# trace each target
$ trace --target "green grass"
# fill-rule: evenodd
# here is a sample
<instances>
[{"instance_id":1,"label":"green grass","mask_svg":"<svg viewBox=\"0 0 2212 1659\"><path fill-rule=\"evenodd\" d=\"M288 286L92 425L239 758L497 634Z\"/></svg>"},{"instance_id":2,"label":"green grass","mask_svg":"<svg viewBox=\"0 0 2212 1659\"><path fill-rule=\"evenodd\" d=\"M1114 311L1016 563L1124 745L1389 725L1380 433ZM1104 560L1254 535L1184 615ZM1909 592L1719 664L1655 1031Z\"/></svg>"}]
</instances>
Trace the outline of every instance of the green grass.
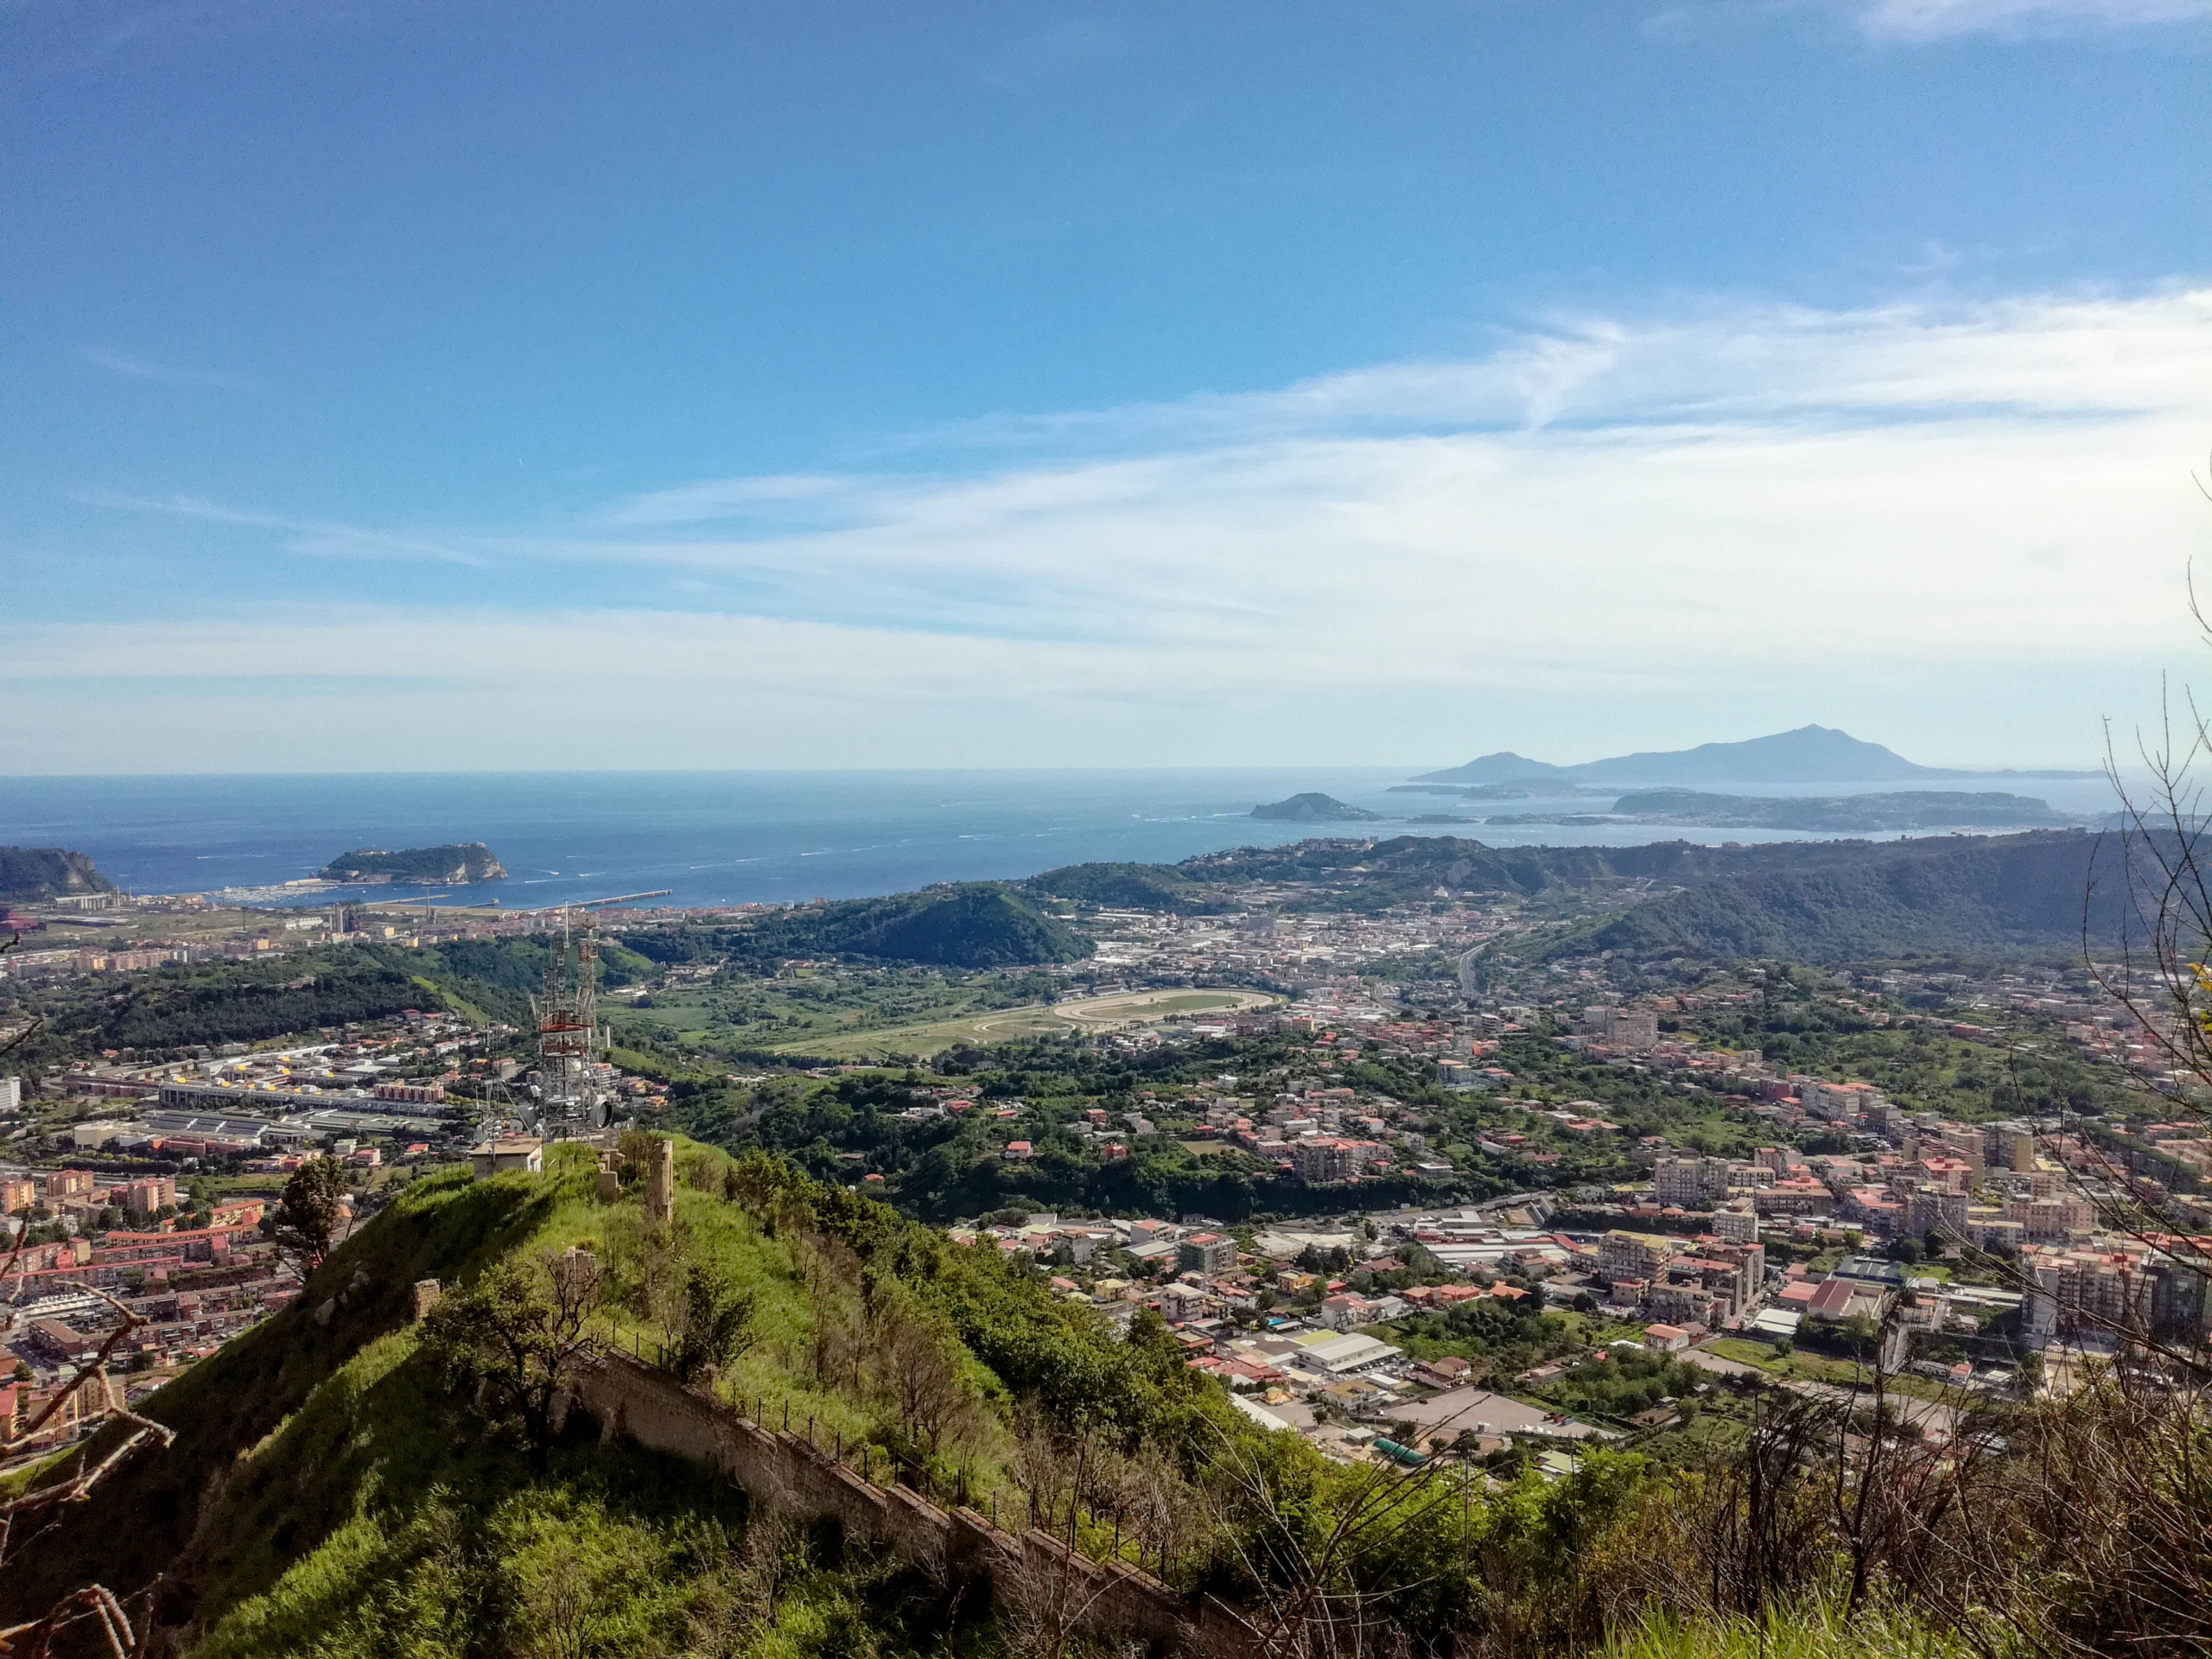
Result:
<instances>
[{"instance_id":1,"label":"green grass","mask_svg":"<svg viewBox=\"0 0 2212 1659\"><path fill-rule=\"evenodd\" d=\"M200 1611L207 1628L195 1659L347 1659L486 1652L646 1656L715 1651L829 1658L851 1651L995 1653L995 1637L974 1622L941 1631L936 1588L880 1560L807 1548L804 1538L753 1537L745 1496L683 1460L582 1442L558 1447L538 1466L518 1452L473 1440L452 1408L426 1388L409 1332L397 1332L365 1348L245 1462L213 1517L212 1533L235 1548ZM772 1599L761 1594L762 1567L787 1581ZM304 1524L321 1532L303 1554L297 1550Z\"/></svg>"},{"instance_id":2,"label":"green grass","mask_svg":"<svg viewBox=\"0 0 2212 1659\"><path fill-rule=\"evenodd\" d=\"M1862 1379L1862 1369L1854 1362L1835 1359L1797 1351L1783 1355L1763 1342L1745 1338L1721 1338L1700 1344L1703 1350L1719 1357L1751 1365L1774 1376L1847 1385Z\"/></svg>"},{"instance_id":3,"label":"green grass","mask_svg":"<svg viewBox=\"0 0 2212 1659\"><path fill-rule=\"evenodd\" d=\"M777 1045L776 1052L843 1060L881 1060L895 1056L927 1058L957 1046L987 1047L1029 1038L1105 1029L1122 1023L1148 1023L1172 1017L1232 1009L1247 999L1234 992L1145 993L1088 1001L1077 1004L1030 1004L958 1019L894 1027L849 1036L790 1041ZM1096 1009L1094 1018L1071 1017L1082 1009Z\"/></svg>"},{"instance_id":4,"label":"green grass","mask_svg":"<svg viewBox=\"0 0 2212 1659\"><path fill-rule=\"evenodd\" d=\"M1027 983L988 974L951 979L930 969L906 969L790 976L655 992L648 1007L619 1007L613 1011L620 1027L665 1042L733 1051L785 1046L804 1050L841 1036L961 1019L1025 1003L1036 993Z\"/></svg>"},{"instance_id":5,"label":"green grass","mask_svg":"<svg viewBox=\"0 0 2212 1659\"><path fill-rule=\"evenodd\" d=\"M929 1459L935 1478L963 1480L972 1501L1011 1490L1015 1453L1008 1390L1077 1389L1098 1420L1186 1408L1197 1384L1172 1350L1153 1354L1095 1329L994 1253L964 1252L874 1206L766 1160L741 1167L715 1149L679 1141L676 1226L646 1230L633 1188L601 1203L588 1148L549 1147L546 1173L473 1181L465 1168L416 1180L324 1265L303 1298L159 1390L142 1409L181 1430L174 1446L136 1457L12 1559L0 1601L15 1618L42 1612L97 1560L104 1582L149 1583L197 1536L185 1565L211 1655L521 1653L993 1654L988 1624L953 1624L935 1589L886 1563L780 1544L771 1572L743 1541L742 1497L690 1465L599 1444L590 1424L539 1460L491 1438L416 1357L412 1286L426 1277L457 1289L492 1262L588 1247L601 1258L608 1290L597 1316L609 1340L652 1351L660 1329L633 1313L628 1294L651 1272L709 1263L752 1299L751 1344L721 1379L721 1393L758 1402L768 1421L810 1421L820 1439L893 1443L900 1433L891 1390L861 1378L871 1344L935 1331L969 1408L954 1416ZM46 1484L73 1466L61 1459L18 1474L19 1484ZM823 1363L828 1338L857 1360ZM757 1592L762 1571L781 1586L765 1603Z\"/></svg>"},{"instance_id":6,"label":"green grass","mask_svg":"<svg viewBox=\"0 0 2212 1659\"><path fill-rule=\"evenodd\" d=\"M1602 1659L1968 1659L1974 1650L1965 1643L1932 1630L1901 1611L1863 1608L1847 1618L1839 1605L1815 1603L1806 1606L1771 1612L1758 1621L1742 1618L1680 1621L1656 1616L1613 1632L1601 1650Z\"/></svg>"}]
</instances>

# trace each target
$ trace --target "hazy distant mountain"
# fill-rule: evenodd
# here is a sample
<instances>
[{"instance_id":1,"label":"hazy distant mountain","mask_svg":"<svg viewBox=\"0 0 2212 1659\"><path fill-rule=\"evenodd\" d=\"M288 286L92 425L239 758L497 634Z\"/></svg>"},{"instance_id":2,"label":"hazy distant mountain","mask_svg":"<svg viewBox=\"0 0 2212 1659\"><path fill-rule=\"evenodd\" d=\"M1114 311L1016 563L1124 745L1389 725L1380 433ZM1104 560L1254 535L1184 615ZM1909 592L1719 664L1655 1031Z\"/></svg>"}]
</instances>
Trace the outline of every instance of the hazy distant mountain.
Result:
<instances>
[{"instance_id":1,"label":"hazy distant mountain","mask_svg":"<svg viewBox=\"0 0 2212 1659\"><path fill-rule=\"evenodd\" d=\"M2075 825L2081 820L2055 810L2042 799L2007 792L1910 791L1826 797L1747 797L1664 787L1622 794L1607 815L1565 814L1491 816L1484 821L1493 824L1580 823L1627 821L1657 825L1777 830L1849 835L1927 830L2052 828Z\"/></svg>"},{"instance_id":2,"label":"hazy distant mountain","mask_svg":"<svg viewBox=\"0 0 2212 1659\"><path fill-rule=\"evenodd\" d=\"M1909 761L1882 745L1856 740L1840 729L1808 725L1796 730L1738 742L1704 744L1684 751L1641 753L1564 766L1529 760L1507 751L1482 757L1461 766L1421 775L1415 782L1478 785L1537 780L1612 785L1692 785L1726 783L1806 784L1870 783L1999 777L2088 777L2098 775L2088 772L1970 771L1929 767Z\"/></svg>"}]
</instances>

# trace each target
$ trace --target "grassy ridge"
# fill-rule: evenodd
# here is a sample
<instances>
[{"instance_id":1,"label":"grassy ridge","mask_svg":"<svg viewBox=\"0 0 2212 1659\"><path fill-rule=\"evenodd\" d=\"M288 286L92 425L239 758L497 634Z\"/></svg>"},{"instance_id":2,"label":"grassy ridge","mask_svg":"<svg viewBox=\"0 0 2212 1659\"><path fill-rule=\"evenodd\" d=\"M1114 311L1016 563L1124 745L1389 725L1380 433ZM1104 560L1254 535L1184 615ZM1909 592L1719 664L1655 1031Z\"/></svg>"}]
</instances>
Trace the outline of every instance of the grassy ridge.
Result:
<instances>
[{"instance_id":1,"label":"grassy ridge","mask_svg":"<svg viewBox=\"0 0 2212 1659\"><path fill-rule=\"evenodd\" d=\"M0 1592L10 1617L29 1618L92 1573L126 1593L168 1571L163 1622L196 1621L221 1654L527 1651L530 1639L486 1649L471 1630L533 1630L577 1574L594 1586L595 1640L608 1652L673 1653L755 1592L760 1572L807 1589L782 1612L756 1607L740 1622L772 1651L830 1652L855 1618L873 1642L938 1625L927 1590L883 1567L842 1573L799 1554L780 1567L747 1557L739 1495L633 1450L601 1448L588 1424L541 1460L481 1433L418 1359L408 1315L416 1280L463 1284L491 1262L589 1247L607 1268L600 1328L623 1347L659 1338L645 1281L683 1260L709 1264L753 1301L753 1339L719 1387L936 1471L979 1499L1012 1488L1016 1456L1009 1402L1016 1393L1127 1433L1191 1435L1227 1421L1211 1388L1185 1370L1171 1343L1121 1344L993 1249L965 1250L870 1202L812 1183L786 1166L683 1143L676 1227L647 1230L633 1202L599 1203L584 1149L555 1147L547 1173L473 1182L461 1173L420 1180L332 1255L300 1301L157 1393L143 1409L181 1431L172 1448L138 1456L18 1558ZM944 1351L955 1402L944 1438L916 1444L867 1379L876 1347L913 1364Z\"/></svg>"}]
</instances>

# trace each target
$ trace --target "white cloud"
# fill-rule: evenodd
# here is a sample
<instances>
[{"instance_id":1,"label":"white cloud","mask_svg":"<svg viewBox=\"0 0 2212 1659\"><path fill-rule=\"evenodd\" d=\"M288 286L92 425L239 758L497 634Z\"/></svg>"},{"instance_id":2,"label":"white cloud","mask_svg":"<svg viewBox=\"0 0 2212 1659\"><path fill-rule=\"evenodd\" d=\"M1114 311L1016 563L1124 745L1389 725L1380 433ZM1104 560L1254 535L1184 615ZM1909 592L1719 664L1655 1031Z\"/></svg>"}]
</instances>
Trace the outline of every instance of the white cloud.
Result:
<instances>
[{"instance_id":1,"label":"white cloud","mask_svg":"<svg viewBox=\"0 0 2212 1659\"><path fill-rule=\"evenodd\" d=\"M1919 42L1980 32L2014 35L2105 32L2199 21L2212 16L2212 0L1869 0L1854 7L1862 29L1877 38Z\"/></svg>"},{"instance_id":2,"label":"white cloud","mask_svg":"<svg viewBox=\"0 0 2212 1659\"><path fill-rule=\"evenodd\" d=\"M254 383L247 378L219 371L201 369L157 361L130 353L106 347L86 348L79 354L90 365L117 375L179 388L199 388L243 391L254 390Z\"/></svg>"},{"instance_id":3,"label":"white cloud","mask_svg":"<svg viewBox=\"0 0 2212 1659\"><path fill-rule=\"evenodd\" d=\"M1770 19L1777 16L1839 19L1870 40L1901 45L1924 44L1978 35L2008 40L2094 37L2200 23L2212 16L2212 0L1672 0L1649 16L1644 27L1662 35L1700 31L1720 24Z\"/></svg>"},{"instance_id":4,"label":"white cloud","mask_svg":"<svg viewBox=\"0 0 2212 1659\"><path fill-rule=\"evenodd\" d=\"M1470 745L1568 752L1741 735L1818 718L1949 761L2080 762L2115 690L2147 708L2156 668L2188 650L2181 574L2212 524L2186 474L2212 436L2212 291L1826 312L1771 308L1560 322L1471 361L1382 365L1269 392L1004 425L1023 444L1068 448L971 476L709 480L616 503L562 535L367 531L168 500L130 504L270 531L304 550L526 565L543 607L524 613L416 608L30 629L0 664L24 692L138 674L164 678L142 731L185 719L175 683L281 677L378 673L470 686L464 765L528 747L550 721L574 738L566 764L1131 764L1148 761L1459 753ZM297 724L373 750L412 721L455 697L302 701ZM665 573L667 608L607 612L563 600L565 570L606 563ZM774 533L731 535L727 521L766 508ZM785 507L822 512L818 528L792 528ZM698 582L748 602L685 595Z\"/></svg>"}]
</instances>

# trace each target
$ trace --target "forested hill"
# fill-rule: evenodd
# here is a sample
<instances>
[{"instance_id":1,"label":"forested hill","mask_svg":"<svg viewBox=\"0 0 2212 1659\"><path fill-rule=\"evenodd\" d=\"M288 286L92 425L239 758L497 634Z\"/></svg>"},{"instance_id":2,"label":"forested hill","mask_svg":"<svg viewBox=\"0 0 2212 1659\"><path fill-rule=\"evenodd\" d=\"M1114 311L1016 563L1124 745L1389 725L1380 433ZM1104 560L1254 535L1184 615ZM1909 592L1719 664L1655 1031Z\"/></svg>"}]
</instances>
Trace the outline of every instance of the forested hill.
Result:
<instances>
[{"instance_id":1,"label":"forested hill","mask_svg":"<svg viewBox=\"0 0 2212 1659\"><path fill-rule=\"evenodd\" d=\"M2112 939L2120 922L2120 841L2081 831L2042 830L2000 836L1942 836L1891 842L1821 841L1713 847L1676 840L1629 847L1494 847L1463 837L1404 836L1376 841L1339 837L1203 855L1175 866L1075 866L1036 878L1031 885L1082 901L1195 913L1228 883L1266 881L1302 887L1292 907L1367 912L1437 895L1530 897L1562 887L1587 889L1603 912L1611 892L1623 906L1543 946L1552 955L1600 950L1833 960L1959 951L2047 950L2079 945L2087 898L2093 939Z\"/></svg>"},{"instance_id":2,"label":"forested hill","mask_svg":"<svg viewBox=\"0 0 2212 1659\"><path fill-rule=\"evenodd\" d=\"M61 849L0 847L0 900L34 902L65 895L116 892L115 885L101 874L85 854Z\"/></svg>"},{"instance_id":3,"label":"forested hill","mask_svg":"<svg viewBox=\"0 0 2212 1659\"><path fill-rule=\"evenodd\" d=\"M2126 915L2119 849L2113 839L2063 832L2000 837L1944 837L1907 842L1847 844L1849 857L1748 859L1739 869L1639 905L1553 945L1553 955L1606 950L1736 958L1769 957L1825 962L1972 951L1995 952L2078 948L2086 931L2093 945L2116 941ZM1802 854L1802 847L1743 851Z\"/></svg>"},{"instance_id":4,"label":"forested hill","mask_svg":"<svg viewBox=\"0 0 2212 1659\"><path fill-rule=\"evenodd\" d=\"M1091 941L1006 886L988 882L945 885L879 898L826 902L778 911L728 929L685 929L681 934L643 933L625 938L630 947L658 960L713 957L754 971L772 971L777 963L794 958L843 957L976 969L1081 960L1092 953Z\"/></svg>"},{"instance_id":5,"label":"forested hill","mask_svg":"<svg viewBox=\"0 0 2212 1659\"><path fill-rule=\"evenodd\" d=\"M1214 913L1229 908L1219 894L1174 867L1123 862L1096 862L1058 868L1029 879L1023 886L1029 892L1107 908L1149 910L1192 914Z\"/></svg>"}]
</instances>

